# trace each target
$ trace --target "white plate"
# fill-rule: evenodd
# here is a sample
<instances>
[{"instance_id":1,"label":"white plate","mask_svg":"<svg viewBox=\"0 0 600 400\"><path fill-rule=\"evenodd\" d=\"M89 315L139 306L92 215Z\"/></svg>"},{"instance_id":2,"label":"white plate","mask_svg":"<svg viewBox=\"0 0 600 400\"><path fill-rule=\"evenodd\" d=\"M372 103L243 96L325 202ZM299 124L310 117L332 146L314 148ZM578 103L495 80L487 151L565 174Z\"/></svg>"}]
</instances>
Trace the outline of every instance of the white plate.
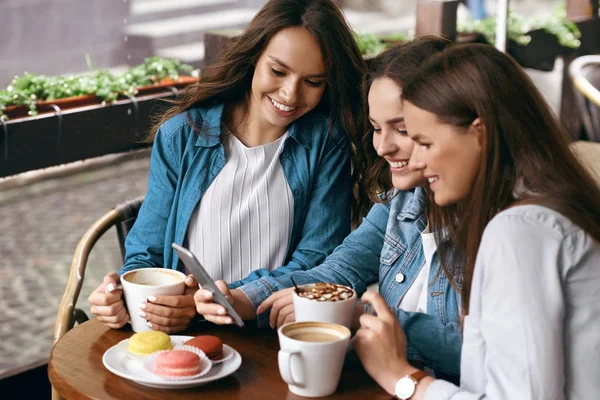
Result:
<instances>
[{"instance_id":1,"label":"white plate","mask_svg":"<svg viewBox=\"0 0 600 400\"><path fill-rule=\"evenodd\" d=\"M224 353L233 353L232 357L221 364L213 365L210 371L206 374L198 378L179 381L169 381L158 376L147 370L144 365L144 358L134 356L123 347L116 344L107 350L104 354L102 360L105 367L114 374L142 385L156 388L175 389L187 388L197 386L223 378L233 373L240 367L242 360L241 356L236 350L225 344L223 346ZM171 338L174 346L182 344L194 336L181 336L173 335Z\"/></svg>"}]
</instances>

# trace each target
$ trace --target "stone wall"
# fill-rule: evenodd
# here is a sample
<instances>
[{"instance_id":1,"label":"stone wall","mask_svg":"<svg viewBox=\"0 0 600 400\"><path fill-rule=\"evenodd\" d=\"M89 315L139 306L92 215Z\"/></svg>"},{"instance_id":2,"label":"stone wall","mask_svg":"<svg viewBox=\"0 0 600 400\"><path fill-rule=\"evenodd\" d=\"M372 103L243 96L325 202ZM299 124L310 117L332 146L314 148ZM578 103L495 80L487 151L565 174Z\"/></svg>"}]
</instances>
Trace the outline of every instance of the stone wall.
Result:
<instances>
[{"instance_id":1,"label":"stone wall","mask_svg":"<svg viewBox=\"0 0 600 400\"><path fill-rule=\"evenodd\" d=\"M41 74L52 75L81 72L87 70L85 54L89 53L94 67L103 68L126 64L124 46L123 27L129 14L129 0L0 0L0 88L6 87L15 75L20 75L26 71Z\"/></svg>"}]
</instances>

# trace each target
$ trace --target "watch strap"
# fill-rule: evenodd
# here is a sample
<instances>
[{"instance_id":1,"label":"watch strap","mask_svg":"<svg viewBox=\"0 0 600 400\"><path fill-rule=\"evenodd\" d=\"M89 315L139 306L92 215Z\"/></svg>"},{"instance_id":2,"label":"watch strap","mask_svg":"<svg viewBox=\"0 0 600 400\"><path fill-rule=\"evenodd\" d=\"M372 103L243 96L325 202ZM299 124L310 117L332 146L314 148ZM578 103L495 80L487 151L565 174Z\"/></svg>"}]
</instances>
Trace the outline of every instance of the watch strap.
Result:
<instances>
[{"instance_id":1,"label":"watch strap","mask_svg":"<svg viewBox=\"0 0 600 400\"><path fill-rule=\"evenodd\" d=\"M417 385L421 379L429 375L424 371L423 370L419 370L409 375L411 379L415 382L415 385Z\"/></svg>"}]
</instances>

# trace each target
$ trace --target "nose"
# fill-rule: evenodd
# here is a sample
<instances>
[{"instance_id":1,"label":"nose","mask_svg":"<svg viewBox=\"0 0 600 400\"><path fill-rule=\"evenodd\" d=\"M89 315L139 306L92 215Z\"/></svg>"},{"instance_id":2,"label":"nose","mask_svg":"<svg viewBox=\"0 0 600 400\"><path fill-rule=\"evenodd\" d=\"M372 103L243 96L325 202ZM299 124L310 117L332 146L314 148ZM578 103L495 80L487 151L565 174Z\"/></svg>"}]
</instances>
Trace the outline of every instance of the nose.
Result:
<instances>
[{"instance_id":1,"label":"nose","mask_svg":"<svg viewBox=\"0 0 600 400\"><path fill-rule=\"evenodd\" d=\"M299 84L299 80L290 77L283 82L279 92L282 99L284 101L291 105L295 104L300 94Z\"/></svg>"},{"instance_id":2,"label":"nose","mask_svg":"<svg viewBox=\"0 0 600 400\"><path fill-rule=\"evenodd\" d=\"M412 150L408 166L410 170L415 171L420 171L425 169L426 164L423 160L423 156L421 148L422 147L415 143Z\"/></svg>"},{"instance_id":3,"label":"nose","mask_svg":"<svg viewBox=\"0 0 600 400\"><path fill-rule=\"evenodd\" d=\"M378 135L376 133L374 136L374 146L377 153L381 158L389 154L392 154L398 151L398 147L391 138L392 133L390 133L387 129L383 129Z\"/></svg>"}]
</instances>

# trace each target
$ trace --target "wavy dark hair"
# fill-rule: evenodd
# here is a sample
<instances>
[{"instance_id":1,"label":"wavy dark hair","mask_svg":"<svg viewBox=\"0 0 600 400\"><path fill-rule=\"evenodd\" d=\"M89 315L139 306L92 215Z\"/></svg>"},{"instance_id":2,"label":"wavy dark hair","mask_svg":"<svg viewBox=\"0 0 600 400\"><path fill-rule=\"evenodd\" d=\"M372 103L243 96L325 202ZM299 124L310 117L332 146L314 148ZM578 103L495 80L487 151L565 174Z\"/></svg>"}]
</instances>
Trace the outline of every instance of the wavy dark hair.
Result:
<instances>
[{"instance_id":1,"label":"wavy dark hair","mask_svg":"<svg viewBox=\"0 0 600 400\"><path fill-rule=\"evenodd\" d=\"M329 116L330 131L336 121L348 137L352 145L353 159L353 178L357 183L362 176L360 137L367 127L362 112L362 99L360 93L360 85L366 66L349 27L339 7L329 0L269 0L252 20L241 35L222 52L217 60L203 69L199 82L191 86L156 120L147 140L152 142L160 125L170 118L193 107L223 103L229 106L241 104L247 113L249 96L256 63L273 36L283 29L290 27L303 27L316 39L322 52L326 73L326 88L321 100L315 109ZM355 195L354 217L357 215L356 210L368 201L359 181Z\"/></svg>"},{"instance_id":2,"label":"wavy dark hair","mask_svg":"<svg viewBox=\"0 0 600 400\"><path fill-rule=\"evenodd\" d=\"M451 252L452 247L441 247L440 252L443 268L449 277L457 276L447 266L457 264L452 259L457 257L465 260L461 295L463 315L467 315L474 267L483 232L487 224L499 211L519 203L543 205L563 214L600 242L600 189L591 175L578 160L569 147L570 137L552 112L541 94L522 68L509 56L488 45L478 44L454 45L431 59L404 88L402 98L417 107L435 114L440 121L466 131L476 118L480 118L485 129L485 148L473 186L466 198L455 204L443 208L441 214L432 221L433 231L438 234L437 243L450 240L455 245L456 253ZM518 201L513 196L514 190L522 187ZM448 234L440 237L442 225Z\"/></svg>"},{"instance_id":3,"label":"wavy dark hair","mask_svg":"<svg viewBox=\"0 0 600 400\"><path fill-rule=\"evenodd\" d=\"M365 120L368 120L369 110L368 104L366 100L373 81L379 78L389 78L403 88L409 81L418 68L433 55L443 50L451 44L450 40L436 36L422 36L408 43L394 47L385 51L370 61L367 72L362 82L362 95L364 100L364 108ZM365 169L364 184L365 190L372 202L388 201L393 188L389 164L382 158L378 156L373 145L373 130L370 126L365 132L361 139L362 150L361 154L365 157L362 163Z\"/></svg>"}]
</instances>

